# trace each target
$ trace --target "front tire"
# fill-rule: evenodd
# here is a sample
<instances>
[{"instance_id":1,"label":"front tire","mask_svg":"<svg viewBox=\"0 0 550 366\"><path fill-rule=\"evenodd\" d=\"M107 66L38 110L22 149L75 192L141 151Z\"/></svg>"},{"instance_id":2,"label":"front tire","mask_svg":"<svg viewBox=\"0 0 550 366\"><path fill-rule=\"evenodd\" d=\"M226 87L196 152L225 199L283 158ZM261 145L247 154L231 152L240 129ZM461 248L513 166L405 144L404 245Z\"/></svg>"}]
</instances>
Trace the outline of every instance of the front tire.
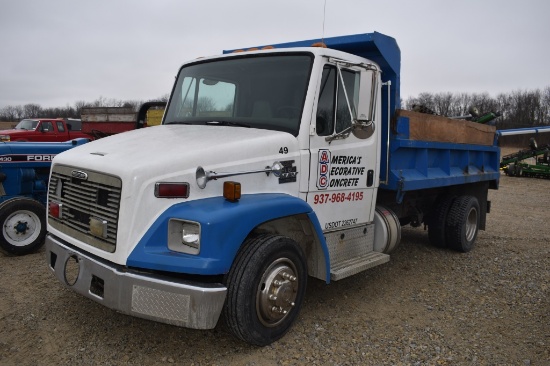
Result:
<instances>
[{"instance_id":1,"label":"front tire","mask_svg":"<svg viewBox=\"0 0 550 366\"><path fill-rule=\"evenodd\" d=\"M469 252L472 248L476 239L480 224L480 206L476 197L470 196L461 196L456 199L451 206L447 217L446 236L448 246L452 249L462 252Z\"/></svg>"},{"instance_id":2,"label":"front tire","mask_svg":"<svg viewBox=\"0 0 550 366\"><path fill-rule=\"evenodd\" d=\"M284 236L268 235L261 235L247 240L234 262L225 280L228 289L226 303L224 307L224 316L229 330L238 338L248 343L259 346L265 346L281 338L290 328L298 316L304 298L307 280L307 265L303 251L296 242Z\"/></svg>"},{"instance_id":3,"label":"front tire","mask_svg":"<svg viewBox=\"0 0 550 366\"><path fill-rule=\"evenodd\" d=\"M0 238L0 249L10 255L24 255L35 251L43 245L46 232L46 213L45 208L40 202L26 198L18 198L4 202L0 207L0 223L2 226L2 230Z\"/></svg>"}]
</instances>

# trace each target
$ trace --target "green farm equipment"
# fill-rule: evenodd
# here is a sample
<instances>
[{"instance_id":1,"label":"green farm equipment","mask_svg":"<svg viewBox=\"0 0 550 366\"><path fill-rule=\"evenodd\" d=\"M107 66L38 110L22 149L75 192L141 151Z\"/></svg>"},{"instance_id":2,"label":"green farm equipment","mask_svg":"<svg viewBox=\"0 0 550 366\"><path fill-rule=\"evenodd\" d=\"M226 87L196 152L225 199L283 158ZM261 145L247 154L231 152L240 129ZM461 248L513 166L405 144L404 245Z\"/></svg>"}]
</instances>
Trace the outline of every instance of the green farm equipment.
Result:
<instances>
[{"instance_id":1,"label":"green farm equipment","mask_svg":"<svg viewBox=\"0 0 550 366\"><path fill-rule=\"evenodd\" d=\"M524 149L512 154L507 155L502 157L500 167L508 176L525 177L550 178L550 143L539 147L534 138L531 138L529 149Z\"/></svg>"}]
</instances>

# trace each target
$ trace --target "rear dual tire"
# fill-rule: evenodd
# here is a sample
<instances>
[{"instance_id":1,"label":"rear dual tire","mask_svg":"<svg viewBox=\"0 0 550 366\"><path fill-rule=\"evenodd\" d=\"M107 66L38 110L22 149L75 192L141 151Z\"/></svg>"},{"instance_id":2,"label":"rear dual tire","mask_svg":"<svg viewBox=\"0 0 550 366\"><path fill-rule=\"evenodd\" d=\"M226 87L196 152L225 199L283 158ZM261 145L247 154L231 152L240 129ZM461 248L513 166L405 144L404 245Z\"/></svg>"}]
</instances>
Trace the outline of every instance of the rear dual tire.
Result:
<instances>
[{"instance_id":1,"label":"rear dual tire","mask_svg":"<svg viewBox=\"0 0 550 366\"><path fill-rule=\"evenodd\" d=\"M461 196L456 199L451 206L447 218L446 237L448 246L452 249L462 252L468 252L472 249L478 234L480 223L480 206L477 198L470 196Z\"/></svg>"},{"instance_id":2,"label":"rear dual tire","mask_svg":"<svg viewBox=\"0 0 550 366\"><path fill-rule=\"evenodd\" d=\"M448 247L454 250L462 252L468 252L472 249L478 234L480 223L480 207L478 199L473 196L460 196L455 198L454 196L447 196L437 201L435 210L430 223L428 232L430 243L435 246L443 248Z\"/></svg>"}]
</instances>

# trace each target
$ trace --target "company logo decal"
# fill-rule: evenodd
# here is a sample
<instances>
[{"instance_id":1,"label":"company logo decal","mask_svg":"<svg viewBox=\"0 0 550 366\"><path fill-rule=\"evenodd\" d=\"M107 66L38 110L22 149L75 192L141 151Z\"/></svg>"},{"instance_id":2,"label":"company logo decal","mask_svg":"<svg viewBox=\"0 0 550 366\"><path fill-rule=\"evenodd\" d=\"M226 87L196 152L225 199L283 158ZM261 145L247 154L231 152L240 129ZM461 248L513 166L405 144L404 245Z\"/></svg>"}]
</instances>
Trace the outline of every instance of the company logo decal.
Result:
<instances>
[{"instance_id":1,"label":"company logo decal","mask_svg":"<svg viewBox=\"0 0 550 366\"><path fill-rule=\"evenodd\" d=\"M71 173L72 177L76 179L83 180L87 180L88 178L88 174L82 171L73 170Z\"/></svg>"},{"instance_id":2,"label":"company logo decal","mask_svg":"<svg viewBox=\"0 0 550 366\"><path fill-rule=\"evenodd\" d=\"M317 188L320 190L325 190L329 188L347 188L362 187L365 183L364 178L366 169L363 157L358 155L336 155L332 156L330 151L326 149L320 149L318 155L318 167ZM363 182L360 185L360 180Z\"/></svg>"},{"instance_id":3,"label":"company logo decal","mask_svg":"<svg viewBox=\"0 0 550 366\"><path fill-rule=\"evenodd\" d=\"M17 163L38 162L51 162L55 156L55 154L11 154L9 155L0 155L0 162L5 163Z\"/></svg>"},{"instance_id":4,"label":"company logo decal","mask_svg":"<svg viewBox=\"0 0 550 366\"><path fill-rule=\"evenodd\" d=\"M330 175L329 174L329 167L331 158L331 154L330 150L324 149L320 149L318 153L318 171L317 188L320 190L326 190L329 186Z\"/></svg>"},{"instance_id":5,"label":"company logo decal","mask_svg":"<svg viewBox=\"0 0 550 366\"><path fill-rule=\"evenodd\" d=\"M294 160L291 160L287 161L280 161L280 162L283 166L283 168L279 177L279 184L289 183L298 181L297 180L296 178L298 173L296 170L296 166L294 166Z\"/></svg>"}]
</instances>

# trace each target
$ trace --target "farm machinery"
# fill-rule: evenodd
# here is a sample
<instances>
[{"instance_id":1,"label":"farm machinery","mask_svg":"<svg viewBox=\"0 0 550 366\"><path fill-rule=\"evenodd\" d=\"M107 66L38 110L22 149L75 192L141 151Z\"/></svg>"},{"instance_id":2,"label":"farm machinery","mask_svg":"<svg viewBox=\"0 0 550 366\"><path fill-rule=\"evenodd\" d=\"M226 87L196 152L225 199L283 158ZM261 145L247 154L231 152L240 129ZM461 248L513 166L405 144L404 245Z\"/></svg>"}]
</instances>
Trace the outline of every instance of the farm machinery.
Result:
<instances>
[{"instance_id":1,"label":"farm machinery","mask_svg":"<svg viewBox=\"0 0 550 366\"><path fill-rule=\"evenodd\" d=\"M535 139L531 137L529 149L523 149L519 151L502 157L501 168L508 176L525 177L550 178L550 144L546 144L542 146L538 146Z\"/></svg>"},{"instance_id":2,"label":"farm machinery","mask_svg":"<svg viewBox=\"0 0 550 366\"><path fill-rule=\"evenodd\" d=\"M0 143L0 251L10 255L23 255L35 251L43 245L46 232L46 212L45 207L50 168L54 156L64 151L88 142L88 139L81 138L65 142L6 142Z\"/></svg>"}]
</instances>

